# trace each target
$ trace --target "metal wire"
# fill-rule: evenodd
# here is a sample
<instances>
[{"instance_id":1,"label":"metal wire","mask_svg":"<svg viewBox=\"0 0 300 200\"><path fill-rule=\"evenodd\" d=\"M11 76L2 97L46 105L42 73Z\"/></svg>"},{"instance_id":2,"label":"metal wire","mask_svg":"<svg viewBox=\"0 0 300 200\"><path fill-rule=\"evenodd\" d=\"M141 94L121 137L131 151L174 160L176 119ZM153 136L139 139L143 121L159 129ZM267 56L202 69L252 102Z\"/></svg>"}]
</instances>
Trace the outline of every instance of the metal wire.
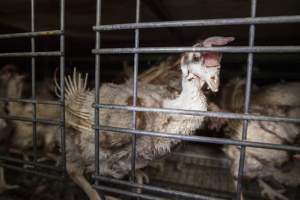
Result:
<instances>
[{"instance_id":1,"label":"metal wire","mask_svg":"<svg viewBox=\"0 0 300 200\"><path fill-rule=\"evenodd\" d=\"M293 151L298 152L300 151L300 147L298 146L284 145L280 144L264 143L257 142L247 141L228 139L224 139L211 137L199 136L189 136L177 134L167 133L138 130L134 130L125 128L121 128L106 126L100 126L99 130L104 131L109 131L127 134L136 134L142 136L164 137L167 138L180 140L185 141L197 142L201 143L220 144L228 145L243 146L258 148L272 149L281 150Z\"/></svg>"},{"instance_id":2,"label":"metal wire","mask_svg":"<svg viewBox=\"0 0 300 200\"><path fill-rule=\"evenodd\" d=\"M37 37L52 36L59 35L63 34L63 32L59 30L51 30L47 31L43 31L35 32L35 31L23 33L18 33L4 34L0 34L0 39L6 39L15 38L26 37L24 38L29 37Z\"/></svg>"},{"instance_id":3,"label":"metal wire","mask_svg":"<svg viewBox=\"0 0 300 200\"><path fill-rule=\"evenodd\" d=\"M142 184L132 183L125 181L102 176L95 176L92 178L99 179L97 180L108 182L113 184L117 184L123 186L127 186L136 188L140 188L144 190L148 190L148 191L160 193L181 198L198 199L217 200L218 198L207 197L207 196L196 194L183 192L175 190L160 188L162 187L151 186Z\"/></svg>"},{"instance_id":4,"label":"metal wire","mask_svg":"<svg viewBox=\"0 0 300 200\"><path fill-rule=\"evenodd\" d=\"M5 163L0 162L0 166L6 168L10 169L24 173L24 172L27 173L39 176L45 177L47 178L61 181L63 179L60 176L56 175L52 175L47 172L47 173L37 171L36 169L34 170L27 169L23 167L18 167L14 165L10 165Z\"/></svg>"},{"instance_id":5,"label":"metal wire","mask_svg":"<svg viewBox=\"0 0 300 200\"><path fill-rule=\"evenodd\" d=\"M96 175L100 175L100 164L99 162L100 158L100 154L99 150L100 146L100 133L98 128L100 128L99 120L99 114L100 110L99 108L95 108L95 121L94 123L96 128L95 129L95 173ZM99 91L100 93L100 55L96 55L95 58L95 103L100 103L100 96ZM96 25L100 26L101 22L101 10L102 2L101 0L97 0L96 17ZM101 42L100 36L100 32L96 32L96 46L95 44L96 49L100 49L100 40ZM95 184L98 185L98 181L96 181Z\"/></svg>"},{"instance_id":6,"label":"metal wire","mask_svg":"<svg viewBox=\"0 0 300 200\"><path fill-rule=\"evenodd\" d=\"M36 117L37 119L36 103L34 102L32 102L33 109L32 118L32 135L33 145L34 157L34 161L37 162L37 134L36 132L37 128ZM31 57L31 98L35 100L36 100L36 81L35 83L36 75L36 62L35 57ZM31 31L34 32L35 30L35 0L31 0ZM33 37L31 37L31 52L34 53L35 51L35 38Z\"/></svg>"},{"instance_id":7,"label":"metal wire","mask_svg":"<svg viewBox=\"0 0 300 200\"><path fill-rule=\"evenodd\" d=\"M12 116L1 116L0 114L0 118L8 120L13 120L20 121L29 122L33 122L33 119L31 118L26 117ZM43 124L54 125L61 125L61 122L56 120L52 120L39 118L40 119L36 119L35 122Z\"/></svg>"},{"instance_id":8,"label":"metal wire","mask_svg":"<svg viewBox=\"0 0 300 200\"><path fill-rule=\"evenodd\" d=\"M281 122L292 123L300 123L300 119L298 118L294 118L275 116L254 115L252 114L242 114L226 112L213 112L209 111L189 110L177 109L163 108L145 107L135 106L137 107L131 106L120 105L110 104L98 104L93 106L106 109L126 110L130 111L149 112L161 112L173 114L192 115L197 116L201 116L212 117L229 119L246 120L267 121Z\"/></svg>"},{"instance_id":9,"label":"metal wire","mask_svg":"<svg viewBox=\"0 0 300 200\"><path fill-rule=\"evenodd\" d=\"M133 107L136 107L137 105L137 97L138 93L137 89L138 81L138 72L139 54L137 53L134 54L134 59L133 86ZM131 165L131 181L134 182L135 180L135 174L136 156L136 134L132 135L132 146ZM140 0L136 0L136 23L139 23L140 19ZM135 29L135 48L138 48L139 46L139 29ZM133 110L132 113L132 129L136 130L136 111Z\"/></svg>"},{"instance_id":10,"label":"metal wire","mask_svg":"<svg viewBox=\"0 0 300 200\"><path fill-rule=\"evenodd\" d=\"M55 171L60 172L63 170L59 168L58 167L52 166L45 164L39 163L36 161L34 161L34 162L21 159L18 159L7 156L4 156L0 155L0 160L1 160L17 163L27 165L29 165L42 168L51 170Z\"/></svg>"},{"instance_id":11,"label":"metal wire","mask_svg":"<svg viewBox=\"0 0 300 200\"><path fill-rule=\"evenodd\" d=\"M48 51L46 52L25 52L9 53L0 53L0 57L33 57L50 56L61 56L62 54L62 52L58 51Z\"/></svg>"},{"instance_id":12,"label":"metal wire","mask_svg":"<svg viewBox=\"0 0 300 200\"><path fill-rule=\"evenodd\" d=\"M160 198L148 195L132 192L126 191L119 189L118 189L111 187L100 185L94 185L94 188L102 192L109 192L111 193L123 195L133 197L145 199L150 200L165 200L162 198Z\"/></svg>"},{"instance_id":13,"label":"metal wire","mask_svg":"<svg viewBox=\"0 0 300 200\"><path fill-rule=\"evenodd\" d=\"M212 47L208 48L202 47L155 47L133 48L109 48L95 49L91 51L95 54L119 54L140 53L146 54L153 53L172 53L195 52L212 52L235 53L299 53L300 51L300 46L255 46L251 47L239 46L228 46L224 47Z\"/></svg>"},{"instance_id":14,"label":"metal wire","mask_svg":"<svg viewBox=\"0 0 300 200\"><path fill-rule=\"evenodd\" d=\"M29 99L17 98L1 97L0 96L0 101L5 102L12 102L27 103L43 104L48 105L61 105L61 102L53 101L39 101L35 99Z\"/></svg>"},{"instance_id":15,"label":"metal wire","mask_svg":"<svg viewBox=\"0 0 300 200\"><path fill-rule=\"evenodd\" d=\"M295 146L247 141L247 126L249 120L255 120L294 123L300 123L300 119L296 118L289 118L277 116L261 116L249 114L253 60L253 53L300 53L300 46L254 46L255 25L259 24L300 23L300 15L284 16L255 17L256 5L256 0L251 0L251 17L243 18L211 19L157 22L140 22L140 0L136 0L136 18L135 23L105 25L101 25L101 0L97 0L96 26L92 27L96 33L96 42L95 47L92 51L95 55L95 157L95 174L94 178L96 182L95 188L101 191L107 192L111 192L134 197L139 197L145 199L163 199L154 196L136 193L113 188L97 184L98 180L136 188L141 188L150 191L165 194L195 199L216 199L209 197L156 187L143 185L104 177L100 176L100 145L99 143L100 131L109 131L127 134L133 134L132 146L131 175L133 181L135 176L136 135L171 138L186 141L190 141L202 143L220 144L241 146L240 161L237 189L237 199L240 199L242 191L242 184L241 180L243 173L245 154L245 148L250 147L283 150L300 152L300 147ZM217 112L209 112L175 109L153 108L141 107L137 106L137 100L138 94L137 87L138 81L137 81L139 57L139 53L171 53L194 52L202 52L200 51L211 52L238 53L248 53L247 77L245 95L244 114ZM65 126L64 87L65 65L65 39L64 35L65 25L65 0L60 0L60 30L41 31L37 32L35 29L35 15L34 11L35 1L31 0L31 32L20 33L0 34L0 39L19 38L31 38L31 52L6 52L0 53L0 57L31 57L32 93L32 99L0 98L0 101L8 102L13 101L33 104L33 114L32 118L28 118L15 116L0 116L0 118L12 120L18 120L33 123L33 134L34 162L21 160L3 156L0 156L0 160L31 165L59 172L59 168L37 163L36 134L36 124L41 123L60 126L63 170L65 172L66 167ZM250 25L249 34L249 46L237 46L215 47L208 48L200 47L139 47L139 43L140 29L191 27L218 26L228 26L231 25ZM144 131L136 129L136 112L161 112L177 114L214 117L243 120L243 132L241 140L225 139L200 136L190 136L167 133ZM100 104L100 56L103 54L134 54L133 106ZM36 71L36 58L42 56L60 56L60 77L61 97L59 102L47 101L36 101L36 83L35 79ZM134 48L101 48L100 32L105 31L124 30L135 29L135 41ZM131 129L103 126L100 123L100 118L99 113L100 109L118 109L132 111L133 116ZM35 37L53 36L56 35L60 36L60 47L59 51L55 51L35 52ZM36 104L42 104L59 105L61 110L60 119L56 121L45 119L37 119ZM60 179L59 177L11 165L1 162L0 165L12 169L56 179Z\"/></svg>"},{"instance_id":16,"label":"metal wire","mask_svg":"<svg viewBox=\"0 0 300 200\"><path fill-rule=\"evenodd\" d=\"M18 33L0 34L0 39L19 38L31 38L31 52L18 52L0 53L0 57L31 57L31 99L1 97L0 101L5 102L12 102L29 103L33 105L33 113L31 118L15 116L0 116L0 118L8 120L14 120L27 122L31 122L33 125L32 131L33 149L33 153L34 161L29 161L17 159L6 156L1 155L0 160L10 162L29 165L43 169L46 169L59 172L65 172L65 168L66 164L65 160L65 139L64 126L65 122L64 117L65 113L64 108L64 56L65 49L64 42L64 31L65 27L64 23L65 13L65 4L64 0L60 0L60 30L38 31L35 30L35 0L30 1L31 13L31 32ZM36 101L36 57L40 57L42 56L59 56L60 60L61 98L59 102L57 101ZM61 128L61 137L62 145L61 143L63 169L56 167L44 164L38 163L37 156L37 134L36 129L37 123L45 124L50 125L59 125ZM59 35L60 37L60 51L54 51L36 52L35 45L35 37L43 37ZM61 107L61 116L59 121L55 120L37 118L37 112L36 105L39 104L57 105ZM0 165L3 167L8 168L19 171L24 172L30 173L54 179L61 180L60 175L50 175L49 172L45 173L37 171L37 169L31 170L20 167L14 166L0 161Z\"/></svg>"},{"instance_id":17,"label":"metal wire","mask_svg":"<svg viewBox=\"0 0 300 200\"><path fill-rule=\"evenodd\" d=\"M63 33L60 36L60 53L61 51L60 60L60 86L61 90L60 99L60 127L61 145L61 149L62 165L64 173L64 178L66 174L66 154L65 127L65 84L64 80L65 74L65 38ZM60 0L60 32L64 33L65 27L65 0Z\"/></svg>"},{"instance_id":18,"label":"metal wire","mask_svg":"<svg viewBox=\"0 0 300 200\"><path fill-rule=\"evenodd\" d=\"M114 127L101 126L100 130L105 131L111 131L136 135L167 137L175 139L198 142L233 145L241 146L239 168L238 174L236 199L241 199L242 195L242 180L245 157L245 148L250 147L265 148L282 150L299 151L299 147L285 145L254 142L247 141L247 134L248 120L260 120L282 122L300 123L300 119L295 118L291 119L285 117L263 116L258 116L249 114L251 87L252 78L253 58L253 53L296 53L300 52L300 46L254 46L255 24L293 23L300 22L300 16L286 16L264 17L255 17L257 0L251 0L251 17L247 18L225 19L194 20L190 21L153 22L129 24L97 25L92 28L96 31L106 31L135 29L136 30L148 28L191 27L195 26L200 27L205 26L240 25L250 25L249 32L249 46L219 47L205 48L201 47L197 48L185 47L149 47L139 48L136 44L134 48L110 48L94 49L92 52L97 55L104 54L111 54L134 53L135 56L141 53L175 53L203 51L209 52L240 53L248 53L247 77L246 82L244 109L244 114L228 113L202 112L172 109L152 108L138 107L134 104L133 106L126 106L102 104L95 104L95 107L106 109L118 109L131 111L154 112L163 112L181 114L199 115L211 117L217 117L243 120L243 130L241 140L224 139L195 136L187 136L164 133L152 132L137 130L133 130ZM127 184L134 187L131 182ZM136 72L134 70L134 78Z\"/></svg>"},{"instance_id":19,"label":"metal wire","mask_svg":"<svg viewBox=\"0 0 300 200\"><path fill-rule=\"evenodd\" d=\"M249 53L248 56L247 67L247 71L246 86L245 91L244 110L244 114L249 114L250 101L251 95L251 87L253 68L253 53ZM245 146L241 146L240 155L239 165L237 181L237 199L243 199L242 194L242 179L244 170L246 151L246 147ZM249 30L249 47L253 47L254 45L255 33L255 25L251 23ZM247 139L248 121L246 118L244 121L243 119L242 136L242 141L248 140ZM251 16L253 19L256 15L257 0L256 2L256 0L251 0Z\"/></svg>"},{"instance_id":20,"label":"metal wire","mask_svg":"<svg viewBox=\"0 0 300 200\"><path fill-rule=\"evenodd\" d=\"M238 18L216 19L191 20L174 21L158 22L133 23L125 24L119 24L95 26L92 28L96 31L102 31L123 30L134 29L139 28L137 29L155 28L186 27L192 27L215 26L236 25L240 25L263 24L268 24L291 23L300 23L300 15L294 15L292 16L278 16L260 17Z\"/></svg>"}]
</instances>

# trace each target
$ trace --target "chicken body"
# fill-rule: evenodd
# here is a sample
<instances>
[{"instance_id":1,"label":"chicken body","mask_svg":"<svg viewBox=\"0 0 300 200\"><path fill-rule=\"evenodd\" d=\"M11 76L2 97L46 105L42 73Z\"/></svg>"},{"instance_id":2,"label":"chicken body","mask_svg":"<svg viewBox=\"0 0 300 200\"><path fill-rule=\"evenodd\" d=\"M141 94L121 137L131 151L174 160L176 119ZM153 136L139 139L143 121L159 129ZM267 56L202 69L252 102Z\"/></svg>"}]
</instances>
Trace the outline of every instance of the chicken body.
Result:
<instances>
[{"instance_id":1,"label":"chicken body","mask_svg":"<svg viewBox=\"0 0 300 200\"><path fill-rule=\"evenodd\" d=\"M6 120L2 119L0 119L0 149L1 155L5 155L6 154L2 152L5 152L7 148L7 142L10 138L12 134L13 130L13 128L10 122ZM7 190L11 189L15 189L19 187L16 185L10 185L6 183L4 172L4 168L1 167L1 160L0 163L0 193ZM5 113L0 111L1 116L2 115L5 114Z\"/></svg>"},{"instance_id":2,"label":"chicken body","mask_svg":"<svg viewBox=\"0 0 300 200\"><path fill-rule=\"evenodd\" d=\"M127 174L131 168L131 135L106 131L101 133L100 142L101 147L100 152L101 174L121 178ZM84 160L88 171L94 171L94 129L92 128L94 120L94 115L91 109L94 101L94 91L85 91L71 98L78 99L81 97L85 97L82 101L84 104L80 111L80 115L85 115L88 117L83 119L72 114L72 111L66 113L66 120L69 126L73 127L80 131L77 140L79 149L82 154L80 160ZM166 88L154 85L146 85L139 88L138 99L140 106L147 107L179 108L205 111L207 108L206 99L196 87L191 93L181 95L177 98L173 100L166 99L166 97L171 95ZM148 131L163 132L188 135L201 126L204 117L198 117L174 115L162 113L138 113L137 128ZM146 166L154 159L164 155L169 152L172 146L178 142L177 140L167 139L158 137L138 136L137 143L136 167L141 168ZM102 104L110 104L127 105L131 103L132 97L132 89L130 84L121 85L105 84L100 88L100 100ZM108 110L100 109L100 125L127 128L131 129L132 119L132 113L129 111L122 111ZM72 102L66 105L67 110L74 110L74 105Z\"/></svg>"},{"instance_id":3,"label":"chicken body","mask_svg":"<svg viewBox=\"0 0 300 200\"><path fill-rule=\"evenodd\" d=\"M84 90L79 92L75 92L73 96L66 96L66 124L74 130L72 134L68 134L66 139L68 171L72 178L75 173L92 172L95 170L94 161L94 140L94 131L93 126L94 118L94 114L92 106L94 101L94 91L88 91ZM132 154L131 147L131 135L122 133L116 133L105 131L100 135L100 174L107 175L116 178L122 178L129 173L131 166L131 158ZM159 86L151 85L139 86L138 101L140 106L151 107L176 108L206 111L206 99L197 86L191 92L184 93L174 100L165 99L170 95L166 88ZM201 126L204 117L198 117L174 115L162 113L139 113L137 116L137 128L142 130L190 135L196 129ZM141 136L137 136L136 149L136 170L147 166L151 162L167 154L179 140L167 139L159 137ZM100 100L102 104L109 104L130 105L132 100L132 88L130 84L119 85L111 84L104 84L100 90ZM100 125L127 128L131 129L132 119L132 112L121 110L120 111L100 109ZM71 99L80 100L83 104L74 103ZM97 198L89 195L91 199Z\"/></svg>"},{"instance_id":4,"label":"chicken body","mask_svg":"<svg viewBox=\"0 0 300 200\"><path fill-rule=\"evenodd\" d=\"M13 128L13 132L7 142L7 147L11 153L22 154L26 156L25 159L28 159L26 152L32 151L33 143L33 138L32 134L33 130L33 126L32 122L27 122L16 120L10 120L10 123ZM1 72L1 80L5 83L4 94L3 96L11 98L24 98L24 93L28 84L25 79L26 75L16 72L16 67L8 65L3 68ZM46 154L52 151L56 143L56 136L58 129L58 127L42 124L37 123L36 131L37 139L37 147L39 148L43 147ZM14 116L18 117L31 118L33 117L33 108L32 104L28 103L23 103L11 101L7 103L6 108L9 116ZM42 118L51 119L59 118L59 109L55 106L51 105L37 104L36 108L37 114L38 119ZM55 97L50 96L50 90L46 87L42 87L46 84L39 84L39 88L37 91L37 96L38 100L43 99L51 100ZM53 157L51 154L51 158Z\"/></svg>"},{"instance_id":5,"label":"chicken body","mask_svg":"<svg viewBox=\"0 0 300 200\"><path fill-rule=\"evenodd\" d=\"M94 109L92 108L95 98L95 91L90 91L86 89L86 78L82 79L80 73L78 76L75 71L72 79L70 76L66 78L66 124L69 129L66 136L67 162L67 169L72 179L85 190L90 199L100 199L96 192L83 177L83 172L93 172L95 168L94 164L95 160L94 125ZM144 107L153 107L192 110L207 111L207 106L206 97L202 90L205 83L214 91L218 91L220 65L213 66L209 69L204 65L205 57L199 53L187 53L182 56L180 65L182 73L182 92L177 96L168 90L167 86L138 83L138 90L137 105ZM132 154L131 135L122 133L115 133L107 131L101 131L100 136L100 174L110 176L116 178L122 178L130 172L131 168L131 160ZM149 131L186 135L190 135L203 124L204 117L162 113L163 112L151 112L141 113L137 112L137 129ZM170 152L172 147L181 142L175 139L137 135L136 146L136 169L140 169L147 166L153 161L166 155ZM132 85L129 80L129 83L118 85L110 83L102 85L100 89L100 104L132 105L133 94ZM100 126L109 126L132 129L132 112L124 110L118 110L100 109ZM218 38L226 43L233 40L233 38Z\"/></svg>"},{"instance_id":6,"label":"chicken body","mask_svg":"<svg viewBox=\"0 0 300 200\"><path fill-rule=\"evenodd\" d=\"M297 86L300 83L285 83L264 87L260 89L255 86L253 91L251 113L258 115L278 116L285 117L292 117L299 118L300 116L299 108L300 98ZM244 172L244 176L249 179L259 178L259 184L263 189L262 193L272 199L278 198L281 199L287 199L281 193L277 193L270 187L262 181L262 178L269 176L279 176L278 180L283 184L294 186L300 184L300 182L289 184L294 181L286 182L282 177L286 174L282 170L283 164L290 161L290 155L285 151L247 147L246 152ZM295 142L300 133L299 127L297 124L278 122L260 121L251 121L248 123L247 140L257 142L279 144L295 144ZM243 95L244 93L245 81L237 79L227 85L223 93L222 104L224 110L234 112L241 112L244 99ZM225 133L229 138L236 139L242 139L243 122L234 120L229 120L225 129ZM238 173L240 149L235 146L225 146L224 151L232 161L232 166L231 170L234 177L237 177ZM299 181L299 179L295 179L294 180Z\"/></svg>"},{"instance_id":7,"label":"chicken body","mask_svg":"<svg viewBox=\"0 0 300 200\"><path fill-rule=\"evenodd\" d=\"M1 155L2 155L6 154L4 153L7 147L7 142L10 138L12 134L13 129L12 124L8 120L0 118L0 149ZM1 167L1 160L0 162L0 193L6 190L10 189L14 189L18 187L19 186L14 185L10 185L6 183L4 172L4 168ZM0 97L6 96L5 95L6 90L5 85L6 87L4 80L3 81L1 76L0 81ZM0 102L0 116L6 116L7 114L5 110L5 104L4 102ZM0 70L0 75L2 74Z\"/></svg>"},{"instance_id":8,"label":"chicken body","mask_svg":"<svg viewBox=\"0 0 300 200\"><path fill-rule=\"evenodd\" d=\"M252 121L248 123L247 140L255 142L269 143L278 144L294 144L295 140L299 134L299 128L294 124L259 121ZM280 151L276 150L268 149L255 148L247 147L245 164L244 175L249 178L255 178L260 176L260 174L264 175L268 175L268 172L272 173L272 168L276 169L276 167L279 167L289 160L290 158L289 154L285 151ZM240 139L242 135L243 124L238 121L228 123L225 131L228 137L235 139ZM240 149L235 146L228 146L223 149L232 160L233 158L233 165L232 172L236 178L238 173L239 153ZM270 112L268 114L265 107L256 107L256 111L252 114L267 115L275 115L279 113ZM266 167L269 170L261 170Z\"/></svg>"},{"instance_id":9,"label":"chicken body","mask_svg":"<svg viewBox=\"0 0 300 200\"><path fill-rule=\"evenodd\" d=\"M289 83L280 83L268 86L263 87L258 90L255 95L254 101L253 103L257 105L278 106L282 107L284 106L289 107L293 107L293 110L300 107L300 82L291 82Z\"/></svg>"}]
</instances>

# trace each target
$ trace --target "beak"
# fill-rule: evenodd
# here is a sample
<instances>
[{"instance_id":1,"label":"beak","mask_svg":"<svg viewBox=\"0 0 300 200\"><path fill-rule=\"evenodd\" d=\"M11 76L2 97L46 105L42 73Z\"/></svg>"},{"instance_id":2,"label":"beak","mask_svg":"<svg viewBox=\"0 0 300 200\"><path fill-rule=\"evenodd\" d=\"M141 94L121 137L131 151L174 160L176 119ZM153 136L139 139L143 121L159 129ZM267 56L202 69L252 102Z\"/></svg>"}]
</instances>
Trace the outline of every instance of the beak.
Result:
<instances>
[{"instance_id":1,"label":"beak","mask_svg":"<svg viewBox=\"0 0 300 200\"><path fill-rule=\"evenodd\" d=\"M199 66L199 64L193 64L191 65L190 66L190 73L191 73L203 80L207 83L209 89L214 92L218 92L220 81L219 77L220 71L220 66L212 67L207 67Z\"/></svg>"},{"instance_id":2,"label":"beak","mask_svg":"<svg viewBox=\"0 0 300 200\"><path fill-rule=\"evenodd\" d=\"M206 80L206 82L208 86L209 89L213 92L218 92L219 88L220 81L219 78L219 74L216 74L216 75L206 78L210 80Z\"/></svg>"}]
</instances>

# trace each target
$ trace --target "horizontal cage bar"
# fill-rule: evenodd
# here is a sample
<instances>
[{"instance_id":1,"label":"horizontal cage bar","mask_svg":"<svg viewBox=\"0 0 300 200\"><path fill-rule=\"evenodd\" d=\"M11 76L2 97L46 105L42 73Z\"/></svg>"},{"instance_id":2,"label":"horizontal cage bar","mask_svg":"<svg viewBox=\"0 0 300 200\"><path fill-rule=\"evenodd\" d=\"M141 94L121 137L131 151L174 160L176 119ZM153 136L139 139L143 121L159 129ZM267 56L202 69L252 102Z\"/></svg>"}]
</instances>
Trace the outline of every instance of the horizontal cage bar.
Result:
<instances>
[{"instance_id":1,"label":"horizontal cage bar","mask_svg":"<svg viewBox=\"0 0 300 200\"><path fill-rule=\"evenodd\" d=\"M32 57L49 56L62 56L63 53L59 51L49 51L45 52L22 52L6 53L0 53L0 57Z\"/></svg>"},{"instance_id":2,"label":"horizontal cage bar","mask_svg":"<svg viewBox=\"0 0 300 200\"><path fill-rule=\"evenodd\" d=\"M40 37L48 36L52 36L59 35L63 34L63 31L59 30L50 30L48 31L31 32L19 33L2 34L0 34L0 39L18 38L23 37L35 37L42 36Z\"/></svg>"},{"instance_id":3,"label":"horizontal cage bar","mask_svg":"<svg viewBox=\"0 0 300 200\"><path fill-rule=\"evenodd\" d=\"M225 47L154 47L132 48L112 48L94 49L93 48L92 53L97 54L120 54L141 53L172 53L195 52L212 52L235 53L299 53L300 51L300 46L256 46L252 47L244 46L229 46Z\"/></svg>"},{"instance_id":4,"label":"horizontal cage bar","mask_svg":"<svg viewBox=\"0 0 300 200\"><path fill-rule=\"evenodd\" d=\"M191 20L177 21L155 22L134 23L122 24L102 25L93 27L93 30L98 31L105 31L120 30L135 29L158 28L185 27L189 27L212 26L235 25L241 25L262 24L266 24L289 23L300 23L300 15L295 15L293 16L275 16L263 17L259 17L251 18L253 17L241 18L236 18L214 19Z\"/></svg>"},{"instance_id":5,"label":"horizontal cage bar","mask_svg":"<svg viewBox=\"0 0 300 200\"><path fill-rule=\"evenodd\" d=\"M28 99L16 98L0 97L0 101L5 102L13 102L28 103L42 104L49 105L60 105L63 104L58 101L40 101L33 99Z\"/></svg>"},{"instance_id":6,"label":"horizontal cage bar","mask_svg":"<svg viewBox=\"0 0 300 200\"><path fill-rule=\"evenodd\" d=\"M119 189L116 189L114 188L101 185L93 185L94 188L98 190L106 193L109 192L115 194L126 195L124 196L135 197L140 198L148 200L165 200L162 198L160 198L148 195L132 192Z\"/></svg>"},{"instance_id":7,"label":"horizontal cage bar","mask_svg":"<svg viewBox=\"0 0 300 200\"><path fill-rule=\"evenodd\" d=\"M54 170L59 172L63 172L61 171L63 170L57 167L43 164L37 162L27 161L22 159L18 159L6 156L4 156L0 155L0 160L13 162L18 163L20 163L34 166L47 169Z\"/></svg>"},{"instance_id":8,"label":"horizontal cage bar","mask_svg":"<svg viewBox=\"0 0 300 200\"><path fill-rule=\"evenodd\" d=\"M181 140L185 141L189 141L203 143L219 144L230 145L241 146L258 148L282 150L300 152L300 147L296 146L287 145L281 144L276 144L266 143L247 141L228 139L224 139L212 137L189 135L191 136L168 133L156 132L155 132L139 130L135 130L131 129L106 126L99 125L101 126L99 128L95 127L93 128L98 129L101 131L109 131L127 134L133 134L145 136L163 137L168 138Z\"/></svg>"},{"instance_id":9,"label":"horizontal cage bar","mask_svg":"<svg viewBox=\"0 0 300 200\"><path fill-rule=\"evenodd\" d=\"M24 117L12 116L0 116L0 118L10 120L14 120L28 122L33 122L35 121L31 118ZM43 124L56 125L61 125L61 123L60 122L55 120L41 119L36 119L35 122Z\"/></svg>"},{"instance_id":10,"label":"horizontal cage bar","mask_svg":"<svg viewBox=\"0 0 300 200\"><path fill-rule=\"evenodd\" d=\"M140 193L132 192L114 188L101 185L93 185L94 188L100 191L105 192L109 192L122 195L133 197L145 199L150 200L165 200L165 198L161 198L150 195ZM200 199L203 200L222 200L218 198L213 198L208 196L206 197L202 196L205 197Z\"/></svg>"},{"instance_id":11,"label":"horizontal cage bar","mask_svg":"<svg viewBox=\"0 0 300 200\"><path fill-rule=\"evenodd\" d=\"M126 110L131 111L152 112L163 112L168 113L185 115L202 116L210 117L225 118L229 119L246 120L267 121L281 122L294 123L300 123L300 119L298 118L277 117L273 116L254 115L250 114L243 114L224 112L219 112L188 110L178 109L164 108L142 107L126 106L122 105L102 104L100 104L94 105L99 108L110 109Z\"/></svg>"},{"instance_id":12,"label":"horizontal cage bar","mask_svg":"<svg viewBox=\"0 0 300 200\"><path fill-rule=\"evenodd\" d=\"M133 187L134 188L139 188L150 191L161 193L165 194L179 197L183 197L193 199L207 199L208 197L202 195L184 192L170 189L166 189L161 187L152 186L148 185L140 184L135 183L117 179L112 178L108 177L100 176L93 176L94 179L120 185ZM210 197L209 199L211 199ZM215 199L214 197L213 199Z\"/></svg>"},{"instance_id":13,"label":"horizontal cage bar","mask_svg":"<svg viewBox=\"0 0 300 200\"><path fill-rule=\"evenodd\" d=\"M64 179L59 176L54 175L50 175L49 173L38 172L36 169L32 170L27 169L22 167L19 167L12 165L7 164L0 162L0 166L8 169L12 169L13 170L27 173L39 176L44 177L51 179L62 181Z\"/></svg>"}]
</instances>

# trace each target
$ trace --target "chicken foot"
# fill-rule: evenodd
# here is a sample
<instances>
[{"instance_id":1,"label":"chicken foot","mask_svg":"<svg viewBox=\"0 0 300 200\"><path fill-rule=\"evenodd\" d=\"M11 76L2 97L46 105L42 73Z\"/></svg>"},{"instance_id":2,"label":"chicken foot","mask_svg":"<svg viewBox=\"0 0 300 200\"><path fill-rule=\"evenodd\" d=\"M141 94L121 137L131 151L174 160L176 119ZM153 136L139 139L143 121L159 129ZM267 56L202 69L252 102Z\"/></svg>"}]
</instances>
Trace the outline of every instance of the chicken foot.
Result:
<instances>
[{"instance_id":1,"label":"chicken foot","mask_svg":"<svg viewBox=\"0 0 300 200\"><path fill-rule=\"evenodd\" d=\"M1 166L0 169L0 193L6 191L4 190L16 189L20 187L17 185L10 185L6 183L4 174L4 170Z\"/></svg>"},{"instance_id":2,"label":"chicken foot","mask_svg":"<svg viewBox=\"0 0 300 200\"><path fill-rule=\"evenodd\" d=\"M136 179L137 183L143 185L141 184L147 183L151 182L150 181L149 177L146 173L141 170L137 170L136 173ZM137 194L138 192L139 194L142 193L142 189L140 188L138 188L137 190Z\"/></svg>"},{"instance_id":3,"label":"chicken foot","mask_svg":"<svg viewBox=\"0 0 300 200\"><path fill-rule=\"evenodd\" d=\"M245 200L244 193L245 192L241 191L240 196L240 200ZM236 180L234 180L234 184L237 192L238 182L237 180Z\"/></svg>"},{"instance_id":4,"label":"chicken foot","mask_svg":"<svg viewBox=\"0 0 300 200\"><path fill-rule=\"evenodd\" d=\"M83 175L82 173L75 169L76 170L68 170L70 177L82 190L86 193L90 200L103 200L99 195L95 189L92 186L86 179Z\"/></svg>"},{"instance_id":5,"label":"chicken foot","mask_svg":"<svg viewBox=\"0 0 300 200\"><path fill-rule=\"evenodd\" d=\"M146 173L141 170L137 170L136 173L136 180L138 184L140 184L149 183L150 181L149 177Z\"/></svg>"},{"instance_id":6,"label":"chicken foot","mask_svg":"<svg viewBox=\"0 0 300 200\"><path fill-rule=\"evenodd\" d=\"M42 157L37 159L37 161L38 163L43 162L49 160L51 160L55 162L55 166L58 167L60 165L60 161L61 161L59 157L55 154L51 153L46 153L45 156ZM11 148L10 150L9 148L9 152L14 154L18 154L23 156L23 160L30 162L31 160L30 161L30 156L33 156L29 153L31 152L24 152L20 150ZM33 166L28 164L24 164L23 168L33 168Z\"/></svg>"},{"instance_id":7,"label":"chicken foot","mask_svg":"<svg viewBox=\"0 0 300 200\"><path fill-rule=\"evenodd\" d=\"M68 170L70 177L86 194L89 198L89 200L104 200L103 198L101 198L97 191L92 186L86 179L83 174L79 171L75 169L76 170ZM105 196L105 199L106 200L120 200L120 199L110 196Z\"/></svg>"},{"instance_id":8,"label":"chicken foot","mask_svg":"<svg viewBox=\"0 0 300 200\"><path fill-rule=\"evenodd\" d=\"M17 154L23 156L23 160L29 162L30 160L29 156L30 158L30 156L28 152L25 152L21 150L13 148L11 148L10 147L9 152L13 154ZM32 166L28 164L24 164L23 167L26 168L31 168Z\"/></svg>"},{"instance_id":9,"label":"chicken foot","mask_svg":"<svg viewBox=\"0 0 300 200\"><path fill-rule=\"evenodd\" d=\"M49 160L53 161L55 162L55 166L58 167L60 165L61 161L60 157L58 155L51 153L46 153L46 155L38 159L37 162L43 162Z\"/></svg>"},{"instance_id":10,"label":"chicken foot","mask_svg":"<svg viewBox=\"0 0 300 200\"><path fill-rule=\"evenodd\" d=\"M258 181L259 185L262 189L261 193L262 195L263 196L269 198L270 200L274 200L278 199L283 200L288 200L288 198L282 194L286 191L284 190L279 190L275 191L273 188L263 181L264 180L259 179Z\"/></svg>"}]
</instances>

